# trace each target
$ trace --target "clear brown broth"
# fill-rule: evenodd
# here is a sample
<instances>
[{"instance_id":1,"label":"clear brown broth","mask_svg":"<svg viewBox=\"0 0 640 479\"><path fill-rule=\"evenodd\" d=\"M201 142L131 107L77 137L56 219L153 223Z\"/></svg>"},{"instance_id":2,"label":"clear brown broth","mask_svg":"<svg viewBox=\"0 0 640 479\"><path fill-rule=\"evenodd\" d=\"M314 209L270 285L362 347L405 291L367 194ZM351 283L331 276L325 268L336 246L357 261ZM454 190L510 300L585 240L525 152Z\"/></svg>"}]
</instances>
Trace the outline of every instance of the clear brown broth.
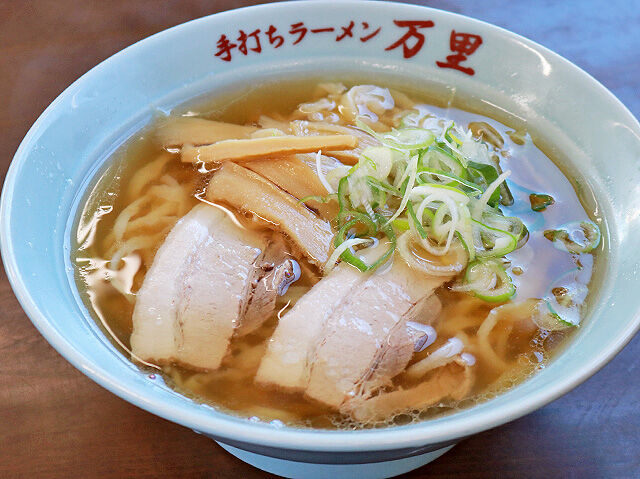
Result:
<instances>
[{"instance_id":1,"label":"clear brown broth","mask_svg":"<svg viewBox=\"0 0 640 479\"><path fill-rule=\"evenodd\" d=\"M177 366L163 366L162 374L167 384L189 397L230 413L263 421L277 420L289 425L319 428L348 428L377 427L426 419L486 400L516 385L547 364L568 341L575 331L550 332L516 324L503 348L503 354L511 363L510 371L503 372L479 358L475 366L476 379L471 393L461 401L440 403L427 409L398 415L376 424L360 424L298 394L290 394L257 385L252 381L268 339L278 323L275 315L256 332L234 340L222 368L212 372L196 372ZM486 116L464 110L464 103L442 101L430 94L411 91L411 96L432 105L433 112L465 125L472 121L483 121L494 127L504 140L504 146L495 152L501 156L502 170L511 169L510 185L516 201L514 207L505 209L507 214L520 216L529 227L530 237L525 247L511 254L511 276L516 284L519 298L543 297L549 278L555 278L575 267L575 258L554 248L542 235L541 218L550 226L589 217L572 184L547 155L532 143L525 147L516 144L511 138L514 129ZM124 354L128 354L132 323L133 304L111 286L104 264L99 259L106 257L102 240L113 227L116 217L131 200L120 194L132 174L162 152L152 139L153 125L131 139L116 154L105 171L96 179L79 218L78 241L73 251L78 289L90 312ZM314 82L268 83L196 102L175 110L174 114L186 114L244 124L255 122L261 114L285 116L300 103L313 97ZM460 293L451 292L445 284L437 293L444 306L440 323L459 314L462 304L465 310L464 333L473 336L493 305ZM171 161L165 169L193 192L190 200L195 206L210 176L199 172L195 166ZM543 213L531 212L528 199L529 192L545 192L556 198L556 204ZM418 361L448 338L439 335L437 342L425 351L414 355L412 362ZM401 373L394 381L394 387L408 388L415 384ZM141 285L146 269L144 265L132 280L134 292ZM591 255L580 255L588 267L592 266ZM312 278L303 276L298 284L311 285ZM601 254L595 254L594 272L598 271ZM239 217L246 226L257 227L247 218ZM495 327L496 336L500 336L504 323ZM590 290L599 280L597 274L590 284ZM521 268L522 274L513 274L513 268ZM279 93L285 89L288 97L284 98Z\"/></svg>"}]
</instances>

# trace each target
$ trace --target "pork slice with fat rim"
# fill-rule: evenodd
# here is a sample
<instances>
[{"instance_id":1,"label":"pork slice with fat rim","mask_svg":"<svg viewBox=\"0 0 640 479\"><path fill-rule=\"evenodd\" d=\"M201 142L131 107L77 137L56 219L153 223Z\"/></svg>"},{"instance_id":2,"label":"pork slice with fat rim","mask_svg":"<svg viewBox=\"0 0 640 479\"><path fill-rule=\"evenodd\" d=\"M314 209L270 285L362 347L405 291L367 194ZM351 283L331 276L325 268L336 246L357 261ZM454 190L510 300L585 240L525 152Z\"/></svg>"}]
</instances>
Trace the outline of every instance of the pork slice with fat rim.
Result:
<instances>
[{"instance_id":1,"label":"pork slice with fat rim","mask_svg":"<svg viewBox=\"0 0 640 479\"><path fill-rule=\"evenodd\" d=\"M242 320L255 291L259 267L268 246L267 237L260 233L242 228L234 223L226 212L214 206L202 204L195 207L176 224L159 249L138 293L133 313L132 352L135 358L159 364L177 363L194 370L213 370L219 367L227 351L230 340L236 329L242 325ZM271 312L264 310L266 317Z\"/></svg>"},{"instance_id":2,"label":"pork slice with fat rim","mask_svg":"<svg viewBox=\"0 0 640 479\"><path fill-rule=\"evenodd\" d=\"M293 391L303 391L308 383L312 357L323 330L326 321L349 293L353 287L364 281L365 276L354 268L347 264L341 264L315 285L296 303L292 309L282 316L274 333L269 341L267 350L256 375L256 382Z\"/></svg>"},{"instance_id":3,"label":"pork slice with fat rim","mask_svg":"<svg viewBox=\"0 0 640 479\"><path fill-rule=\"evenodd\" d=\"M371 365L353 389L353 395L342 405L343 409L350 401L365 399L369 397L380 388L391 385L392 378L404 371L416 350L421 350L426 342L435 340L435 330L429 327L439 316L442 309L441 301L433 294L417 302L407 313L402 320L397 322L386 339L385 346L378 351ZM429 331L429 335L424 331Z\"/></svg>"},{"instance_id":4,"label":"pork slice with fat rim","mask_svg":"<svg viewBox=\"0 0 640 479\"><path fill-rule=\"evenodd\" d=\"M448 278L430 276L409 268L404 261L396 259L393 264L376 273L369 275L332 313L325 325L322 338L314 354L309 382L306 392L307 396L337 409L346 401L354 398L363 393L369 394L378 387L388 382L392 376L401 372L411 358L413 345L406 330L406 322L412 320L423 302L433 294L434 290L444 283Z\"/></svg>"}]
</instances>

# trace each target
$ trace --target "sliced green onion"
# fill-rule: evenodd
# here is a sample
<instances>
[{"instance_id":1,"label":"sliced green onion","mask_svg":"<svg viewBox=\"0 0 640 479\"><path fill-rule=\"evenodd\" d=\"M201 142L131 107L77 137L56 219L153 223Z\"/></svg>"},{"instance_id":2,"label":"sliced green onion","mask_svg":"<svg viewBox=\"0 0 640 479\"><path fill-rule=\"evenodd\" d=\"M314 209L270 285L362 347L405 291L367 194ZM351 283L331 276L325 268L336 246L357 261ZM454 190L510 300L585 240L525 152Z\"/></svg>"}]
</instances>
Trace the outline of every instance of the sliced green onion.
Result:
<instances>
[{"instance_id":1,"label":"sliced green onion","mask_svg":"<svg viewBox=\"0 0 640 479\"><path fill-rule=\"evenodd\" d=\"M474 261L476 254L474 243L473 226L468 208L460 208L460 219L459 219L456 233L463 246L467 252L469 262Z\"/></svg>"},{"instance_id":2,"label":"sliced green onion","mask_svg":"<svg viewBox=\"0 0 640 479\"><path fill-rule=\"evenodd\" d=\"M395 195L394 187L385 183L381 182L373 177L367 176L365 179L366 183L377 197L371 206L372 208L376 208L382 206L386 203L387 193L390 192Z\"/></svg>"},{"instance_id":3,"label":"sliced green onion","mask_svg":"<svg viewBox=\"0 0 640 479\"><path fill-rule=\"evenodd\" d=\"M468 290L478 298L488 302L504 302L511 298L515 293L515 288L501 261L493 258L488 260L477 260L469 264L466 271L464 289Z\"/></svg>"},{"instance_id":4,"label":"sliced green onion","mask_svg":"<svg viewBox=\"0 0 640 479\"><path fill-rule=\"evenodd\" d=\"M376 214L376 219L378 223L382 225L380 228L387 238L389 242L389 246L385 253L369 267L369 271L373 271L388 260L394 252L397 246L397 238L393 229L390 224L384 224L385 218L380 215L381 214Z\"/></svg>"},{"instance_id":5,"label":"sliced green onion","mask_svg":"<svg viewBox=\"0 0 640 479\"><path fill-rule=\"evenodd\" d=\"M392 222L392 226L397 230L403 232L409 230L410 228L409 220L404 218L398 218Z\"/></svg>"},{"instance_id":6,"label":"sliced green onion","mask_svg":"<svg viewBox=\"0 0 640 479\"><path fill-rule=\"evenodd\" d=\"M447 276L451 277L460 272L464 269L467 260L461 256L466 256L464 249L461 245L453 252L459 252L459 260L450 264L437 264L426 260L420 257L415 253L411 251L410 244L415 238L413 231L406 231L398 238L397 245L398 251L400 255L410 267L420 270L430 275L437 276Z\"/></svg>"},{"instance_id":7,"label":"sliced green onion","mask_svg":"<svg viewBox=\"0 0 640 479\"><path fill-rule=\"evenodd\" d=\"M385 147L367 147L361 154L359 162L364 159L367 162L364 168L374 170L368 175L380 180L385 180L391 171L394 164L404 158L404 154Z\"/></svg>"},{"instance_id":8,"label":"sliced green onion","mask_svg":"<svg viewBox=\"0 0 640 479\"><path fill-rule=\"evenodd\" d=\"M422 239L426 239L428 235L422 225L422 220L418 220L418 219L414 210L413 204L410 200L407 204L407 210L410 217L418 233ZM433 219L433 214L428 209L423 212L431 215L431 219Z\"/></svg>"},{"instance_id":9,"label":"sliced green onion","mask_svg":"<svg viewBox=\"0 0 640 479\"><path fill-rule=\"evenodd\" d=\"M435 135L430 130L419 128L403 128L383 133L376 132L358 118L357 117L356 122L357 127L374 137L384 145L390 148L400 150L421 150L430 146L435 139Z\"/></svg>"},{"instance_id":10,"label":"sliced green onion","mask_svg":"<svg viewBox=\"0 0 640 479\"><path fill-rule=\"evenodd\" d=\"M383 144L365 149L356 165L347 171L327 172L326 181L338 191L335 195L339 206L332 259L349 263L363 272L370 271L387 261L396 249L409 265L432 275L453 276L468 267L462 288L485 300L495 302L505 301L515 294L515 288L500 258L521 246L526 241L527 230L521 219L504 216L498 207L504 197L506 203L509 195L505 180L511 172L502 172L498 161L488 156L486 145L472 139L471 133L451 123L443 128L434 123L434 130L405 125L387 132L377 132L358 119L357 126ZM377 240L383 234L389 239L389 248L378 258L383 248L364 248L356 252L353 247ZM562 240L562 233L546 233L553 242Z\"/></svg>"},{"instance_id":11,"label":"sliced green onion","mask_svg":"<svg viewBox=\"0 0 640 479\"><path fill-rule=\"evenodd\" d=\"M335 262L339 258L355 267L363 272L373 271L386 261L396 248L396 237L391 225L385 225L380 228L388 239L390 244L388 249L373 264L368 264L348 249L355 244L361 244L361 242L353 243L353 239L360 239L364 242L373 240L372 238L363 240L359 238L346 239L345 236L350 230L358 224L365 224L371 228L365 234L373 236L378 232L378 227L377 223L381 223L385 219L380 215L376 213L375 222L365 215L361 213L351 211L347 214L356 216L355 218L346 222L338 231L334 239L334 245L336 249L330 258ZM341 247L346 243L352 246ZM327 265L332 264L327 261ZM340 250L339 254L335 253Z\"/></svg>"},{"instance_id":12,"label":"sliced green onion","mask_svg":"<svg viewBox=\"0 0 640 479\"><path fill-rule=\"evenodd\" d=\"M338 219L341 221L346 210L350 209L350 202L348 203L347 195L348 185L348 175L341 178L338 185L337 198L338 203L339 207Z\"/></svg>"},{"instance_id":13,"label":"sliced green onion","mask_svg":"<svg viewBox=\"0 0 640 479\"><path fill-rule=\"evenodd\" d=\"M472 195L478 195L482 194L483 190L475 184L462 178L457 176L457 175L432 168L426 167L419 167L417 175L418 178L423 175L437 176L438 177L447 179L452 181L446 185L449 186L455 186L450 183L457 183L461 185L470 189Z\"/></svg>"},{"instance_id":14,"label":"sliced green onion","mask_svg":"<svg viewBox=\"0 0 640 479\"><path fill-rule=\"evenodd\" d=\"M344 165L343 166L339 166L331 169L325 174L325 178L334 189L337 190L338 184L341 178L348 175L350 172L352 167Z\"/></svg>"},{"instance_id":15,"label":"sliced green onion","mask_svg":"<svg viewBox=\"0 0 640 479\"><path fill-rule=\"evenodd\" d=\"M378 231L378 226L375 221L366 214L357 211L349 210L344 210L342 219L347 220L340 228L337 234L336 238L340 238L339 242L335 246L344 241L347 234L350 230L360 224L366 227L365 231L356 236L374 236Z\"/></svg>"},{"instance_id":16,"label":"sliced green onion","mask_svg":"<svg viewBox=\"0 0 640 479\"><path fill-rule=\"evenodd\" d=\"M392 185L386 182L377 179L371 176L367 176L366 179L369 185L378 190L383 191L397 197L401 197L403 196L400 190Z\"/></svg>"},{"instance_id":17,"label":"sliced green onion","mask_svg":"<svg viewBox=\"0 0 640 479\"><path fill-rule=\"evenodd\" d=\"M441 143L450 149L452 153L455 153L456 159L462 164L463 168L467 168L467 160L463 153L458 148L462 145L457 143L459 140L450 134L451 129L455 126L454 122L452 121L439 138L437 142Z\"/></svg>"},{"instance_id":18,"label":"sliced green onion","mask_svg":"<svg viewBox=\"0 0 640 479\"><path fill-rule=\"evenodd\" d=\"M495 167L491 165L469 161L467 169L472 180L484 190L486 190L499 176L499 175ZM500 190L496 189L492 193L487 202L490 206L495 207L497 206L500 199Z\"/></svg>"},{"instance_id":19,"label":"sliced green onion","mask_svg":"<svg viewBox=\"0 0 640 479\"><path fill-rule=\"evenodd\" d=\"M503 215L486 209L482 216L482 223L483 223L490 227L508 232L519 239L526 233L526 228L522 220L516 217L503 216Z\"/></svg>"},{"instance_id":20,"label":"sliced green onion","mask_svg":"<svg viewBox=\"0 0 640 479\"><path fill-rule=\"evenodd\" d=\"M433 220L431 224L430 230L434 239L440 244L444 238L444 233L448 234L450 228L446 228L446 224L452 221L449 212L449 206L444 203L439 205L434 214ZM449 215L449 221L445 224L445 217Z\"/></svg>"},{"instance_id":21,"label":"sliced green onion","mask_svg":"<svg viewBox=\"0 0 640 479\"><path fill-rule=\"evenodd\" d=\"M461 146L463 142L455 136L452 132L455 126L454 122L452 122L450 126L446 129L444 136L448 141L456 143L457 146Z\"/></svg>"},{"instance_id":22,"label":"sliced green onion","mask_svg":"<svg viewBox=\"0 0 640 479\"><path fill-rule=\"evenodd\" d=\"M429 240L421 240L423 248L434 255L441 256L446 254L450 248L455 235L455 228L458 223L459 219L458 205L452 197L444 192L435 192L423 198L416 211L416 217L422 219L427 207L438 202L446 205L447 211L450 216L451 225L448 229L447 234L447 240L444 247L434 247ZM435 213L432 222L435 223ZM441 210L441 215L444 215L443 210Z\"/></svg>"},{"instance_id":23,"label":"sliced green onion","mask_svg":"<svg viewBox=\"0 0 640 479\"><path fill-rule=\"evenodd\" d=\"M556 313L553 310L547 301L540 301L535 313L532 317L532 321L541 329L549 331L560 331L576 326L565 321Z\"/></svg>"},{"instance_id":24,"label":"sliced green onion","mask_svg":"<svg viewBox=\"0 0 640 479\"><path fill-rule=\"evenodd\" d=\"M396 211L392 216L387 222L388 225L399 216L404 210L412 192L417 172L417 168L419 157L416 155L411 158L403 175L403 177L406 176L406 184L403 185L403 194L400 205Z\"/></svg>"},{"instance_id":25,"label":"sliced green onion","mask_svg":"<svg viewBox=\"0 0 640 479\"><path fill-rule=\"evenodd\" d=\"M514 198L507 183L503 182L499 187L500 193L500 204L504 206L512 206L514 203ZM503 173L500 165L500 161L497 155L491 155L490 158L492 163L496 170L499 175Z\"/></svg>"},{"instance_id":26,"label":"sliced green onion","mask_svg":"<svg viewBox=\"0 0 640 479\"><path fill-rule=\"evenodd\" d=\"M441 170L445 167L452 173L460 178L464 178L466 175L466 171L464 166L458 158L441 147L436 145L432 145L426 151L422 153L421 162L421 166L424 167L433 168Z\"/></svg>"},{"instance_id":27,"label":"sliced green onion","mask_svg":"<svg viewBox=\"0 0 640 479\"><path fill-rule=\"evenodd\" d=\"M417 185L412 189L410 197L413 199L418 199L422 196L425 196L433 194L441 194L445 195L454 201L458 202L465 205L470 202L469 196L458 188L449 185L435 184L429 184Z\"/></svg>"},{"instance_id":28,"label":"sliced green onion","mask_svg":"<svg viewBox=\"0 0 640 479\"><path fill-rule=\"evenodd\" d=\"M538 212L543 211L549 206L554 204L556 202L552 196L545 194L530 194L529 198L532 210Z\"/></svg>"},{"instance_id":29,"label":"sliced green onion","mask_svg":"<svg viewBox=\"0 0 640 479\"><path fill-rule=\"evenodd\" d=\"M418 128L402 128L404 129L393 130L392 133L384 135L384 142L398 149L411 150L420 150L429 147L435 139L435 135L430 130Z\"/></svg>"},{"instance_id":30,"label":"sliced green onion","mask_svg":"<svg viewBox=\"0 0 640 479\"><path fill-rule=\"evenodd\" d=\"M554 246L559 249L571 253L588 253L599 245L601 238L600 228L591 221L585 220L585 221L569 223L561 229L544 231L544 237L553 242Z\"/></svg>"},{"instance_id":31,"label":"sliced green onion","mask_svg":"<svg viewBox=\"0 0 640 479\"><path fill-rule=\"evenodd\" d=\"M475 238L482 241L476 241L476 253L478 257L490 258L501 257L515 250L518 243L518 238L506 231L499 229L490 227L474 219L470 219L476 233ZM489 244L488 249L484 244L485 242Z\"/></svg>"},{"instance_id":32,"label":"sliced green onion","mask_svg":"<svg viewBox=\"0 0 640 479\"><path fill-rule=\"evenodd\" d=\"M549 315L563 325L568 326L578 326L581 320L580 309L587 296L588 290L587 286L580 281L580 269L577 268L564 274L552 282L547 293L543 299L545 307L541 307L541 312Z\"/></svg>"},{"instance_id":33,"label":"sliced green onion","mask_svg":"<svg viewBox=\"0 0 640 479\"><path fill-rule=\"evenodd\" d=\"M344 256L348 254L349 259L353 258L355 262L347 261L363 272L367 270L367 266L363 261L351 254L348 250L354 246L374 241L371 239L353 238L344 241L337 246L328 260L325 265L325 272L331 271L335 266L336 262L340 259L346 260Z\"/></svg>"},{"instance_id":34,"label":"sliced green onion","mask_svg":"<svg viewBox=\"0 0 640 479\"><path fill-rule=\"evenodd\" d=\"M505 181L507 177L512 173L508 170L497 177L487 188L479 199L475 203L473 207L472 213L472 217L475 219L480 220L483 212L488 204L494 193L499 187L501 183Z\"/></svg>"}]
</instances>

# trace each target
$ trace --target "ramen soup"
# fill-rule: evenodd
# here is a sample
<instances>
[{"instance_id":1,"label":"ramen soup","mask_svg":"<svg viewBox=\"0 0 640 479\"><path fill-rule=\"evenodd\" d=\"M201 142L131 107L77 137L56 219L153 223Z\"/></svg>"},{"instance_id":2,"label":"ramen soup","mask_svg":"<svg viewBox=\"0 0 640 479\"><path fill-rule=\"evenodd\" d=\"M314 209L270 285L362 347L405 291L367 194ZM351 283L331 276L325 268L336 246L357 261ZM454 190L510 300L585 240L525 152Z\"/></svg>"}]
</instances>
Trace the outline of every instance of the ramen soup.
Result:
<instances>
[{"instance_id":1,"label":"ramen soup","mask_svg":"<svg viewBox=\"0 0 640 479\"><path fill-rule=\"evenodd\" d=\"M525 130L511 129L487 117L380 86L306 83L263 86L160 118L124 145L93 185L78 219L73 257L80 294L101 326L130 359L188 397L250 420L314 428L357 428L404 424L473 405L508 389L544 366L578 326L585 312L600 234L598 217L590 219L569 180L536 146Z\"/></svg>"}]
</instances>

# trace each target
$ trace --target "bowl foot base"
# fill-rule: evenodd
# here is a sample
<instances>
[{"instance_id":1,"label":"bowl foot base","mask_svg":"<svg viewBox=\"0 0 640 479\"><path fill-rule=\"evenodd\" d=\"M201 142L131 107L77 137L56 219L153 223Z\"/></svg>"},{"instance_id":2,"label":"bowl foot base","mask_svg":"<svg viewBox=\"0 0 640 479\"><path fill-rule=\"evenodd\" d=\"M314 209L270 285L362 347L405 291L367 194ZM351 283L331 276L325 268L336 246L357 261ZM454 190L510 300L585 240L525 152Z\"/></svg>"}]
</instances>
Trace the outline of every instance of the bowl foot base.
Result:
<instances>
[{"instance_id":1,"label":"bowl foot base","mask_svg":"<svg viewBox=\"0 0 640 479\"><path fill-rule=\"evenodd\" d=\"M364 478L371 479L384 479L400 475L418 468L436 459L451 449L454 445L449 446L420 455L401 459L383 462L360 464L323 464L299 462L265 456L240 449L218 442L221 447L241 460L261 470L287 478L298 479L360 479Z\"/></svg>"}]
</instances>

